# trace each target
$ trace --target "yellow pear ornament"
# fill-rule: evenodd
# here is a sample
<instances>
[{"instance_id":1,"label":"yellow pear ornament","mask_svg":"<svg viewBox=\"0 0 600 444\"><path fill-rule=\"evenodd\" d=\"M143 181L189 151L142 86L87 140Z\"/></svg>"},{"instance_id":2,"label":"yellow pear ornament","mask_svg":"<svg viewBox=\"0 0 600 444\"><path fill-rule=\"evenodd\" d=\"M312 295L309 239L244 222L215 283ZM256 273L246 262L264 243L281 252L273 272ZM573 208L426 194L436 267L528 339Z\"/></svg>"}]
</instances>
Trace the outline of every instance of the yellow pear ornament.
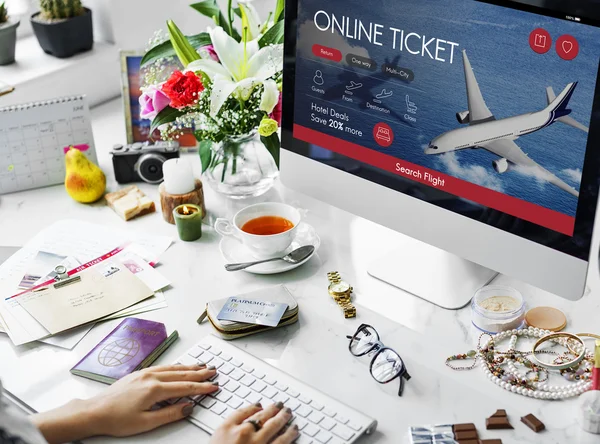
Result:
<instances>
[{"instance_id":1,"label":"yellow pear ornament","mask_svg":"<svg viewBox=\"0 0 600 444\"><path fill-rule=\"evenodd\" d=\"M71 146L69 150L65 155L66 169L65 187L69 195L76 201L83 203L91 203L100 199L104 194L106 187L106 179L104 174L100 168L89 160L81 151Z\"/></svg>"}]
</instances>

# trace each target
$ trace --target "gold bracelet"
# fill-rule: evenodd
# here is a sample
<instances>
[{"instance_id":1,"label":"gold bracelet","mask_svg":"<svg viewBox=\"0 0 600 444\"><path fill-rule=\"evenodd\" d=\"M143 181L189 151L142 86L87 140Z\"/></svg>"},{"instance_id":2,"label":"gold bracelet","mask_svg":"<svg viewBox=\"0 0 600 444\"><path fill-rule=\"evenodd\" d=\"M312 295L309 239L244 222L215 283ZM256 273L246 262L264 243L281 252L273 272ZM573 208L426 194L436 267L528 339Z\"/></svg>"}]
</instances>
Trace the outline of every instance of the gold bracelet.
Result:
<instances>
[{"instance_id":1,"label":"gold bracelet","mask_svg":"<svg viewBox=\"0 0 600 444\"><path fill-rule=\"evenodd\" d=\"M576 335L581 338L590 338L598 340L600 340L600 335L593 334L589 333L577 333ZM578 352L572 349L571 345L570 345L567 340L567 347L573 354L577 354Z\"/></svg>"},{"instance_id":2,"label":"gold bracelet","mask_svg":"<svg viewBox=\"0 0 600 444\"><path fill-rule=\"evenodd\" d=\"M532 356L539 365L548 369L555 370L562 370L570 368L577 365L585 358L586 352L585 344L581 338L575 334L560 332L549 334L539 339L533 346ZM541 344L549 341L558 339L559 338L565 338L578 341L581 345L581 351L577 353L578 355L574 360L561 364L551 364L540 361L536 355L536 350ZM567 348L568 346L568 340L567 343Z\"/></svg>"}]
</instances>

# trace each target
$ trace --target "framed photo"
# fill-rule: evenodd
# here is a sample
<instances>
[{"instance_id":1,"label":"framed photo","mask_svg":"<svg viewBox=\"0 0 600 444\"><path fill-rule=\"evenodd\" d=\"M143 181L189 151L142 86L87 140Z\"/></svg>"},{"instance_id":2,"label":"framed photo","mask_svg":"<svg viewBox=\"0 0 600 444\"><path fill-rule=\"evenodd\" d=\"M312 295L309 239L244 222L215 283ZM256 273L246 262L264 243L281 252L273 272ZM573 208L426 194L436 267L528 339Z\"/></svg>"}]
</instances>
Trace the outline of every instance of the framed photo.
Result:
<instances>
[{"instance_id":1,"label":"framed photo","mask_svg":"<svg viewBox=\"0 0 600 444\"><path fill-rule=\"evenodd\" d=\"M160 131L156 130L150 135L151 121L140 117L140 108L139 99L142 93L140 88L143 82L144 71L141 67L141 61L144 53L139 51L127 51L123 50L120 52L121 68L122 98L124 109L127 138L127 143L154 141L160 140ZM193 149L197 148L197 142L191 130L181 135L178 140L181 148ZM175 62L174 63L173 70L182 68Z\"/></svg>"}]
</instances>

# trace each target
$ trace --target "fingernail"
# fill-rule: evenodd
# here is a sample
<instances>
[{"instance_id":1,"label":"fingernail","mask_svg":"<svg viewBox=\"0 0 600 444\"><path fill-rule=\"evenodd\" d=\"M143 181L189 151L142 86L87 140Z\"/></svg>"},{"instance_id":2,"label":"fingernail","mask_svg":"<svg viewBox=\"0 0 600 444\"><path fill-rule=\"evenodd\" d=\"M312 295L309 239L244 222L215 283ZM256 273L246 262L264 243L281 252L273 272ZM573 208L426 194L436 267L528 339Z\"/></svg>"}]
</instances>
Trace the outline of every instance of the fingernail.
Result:
<instances>
[{"instance_id":1,"label":"fingernail","mask_svg":"<svg viewBox=\"0 0 600 444\"><path fill-rule=\"evenodd\" d=\"M289 408L285 408L285 412L288 414L291 414L292 412L292 410L288 407Z\"/></svg>"},{"instance_id":2,"label":"fingernail","mask_svg":"<svg viewBox=\"0 0 600 444\"><path fill-rule=\"evenodd\" d=\"M216 367L212 365L211 365L206 368L209 370L216 370Z\"/></svg>"},{"instance_id":3,"label":"fingernail","mask_svg":"<svg viewBox=\"0 0 600 444\"><path fill-rule=\"evenodd\" d=\"M277 402L275 405L276 408L280 410L284 407L283 403L281 402Z\"/></svg>"},{"instance_id":4,"label":"fingernail","mask_svg":"<svg viewBox=\"0 0 600 444\"><path fill-rule=\"evenodd\" d=\"M198 368L202 368L206 367L206 364L204 363L199 363L195 366Z\"/></svg>"},{"instance_id":5,"label":"fingernail","mask_svg":"<svg viewBox=\"0 0 600 444\"><path fill-rule=\"evenodd\" d=\"M262 404L260 402L256 402L258 403L255 403L255 406L259 408L262 408Z\"/></svg>"},{"instance_id":6,"label":"fingernail","mask_svg":"<svg viewBox=\"0 0 600 444\"><path fill-rule=\"evenodd\" d=\"M299 428L297 424L295 424L294 423L293 428L296 432L299 432Z\"/></svg>"},{"instance_id":7,"label":"fingernail","mask_svg":"<svg viewBox=\"0 0 600 444\"><path fill-rule=\"evenodd\" d=\"M185 405L182 410L182 414L184 417L188 417L189 416L193 413L194 405L191 403Z\"/></svg>"},{"instance_id":8,"label":"fingernail","mask_svg":"<svg viewBox=\"0 0 600 444\"><path fill-rule=\"evenodd\" d=\"M212 385L217 386L219 386L219 382L217 381L213 382L212 381Z\"/></svg>"}]
</instances>

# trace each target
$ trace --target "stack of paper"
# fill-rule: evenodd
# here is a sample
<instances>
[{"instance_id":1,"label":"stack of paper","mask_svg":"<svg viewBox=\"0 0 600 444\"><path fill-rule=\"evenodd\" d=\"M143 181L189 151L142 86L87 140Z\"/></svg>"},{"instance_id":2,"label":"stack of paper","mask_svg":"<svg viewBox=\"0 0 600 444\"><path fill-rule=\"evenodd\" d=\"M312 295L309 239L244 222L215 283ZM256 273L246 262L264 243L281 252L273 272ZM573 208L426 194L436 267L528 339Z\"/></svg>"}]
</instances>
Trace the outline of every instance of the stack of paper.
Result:
<instances>
[{"instance_id":1,"label":"stack of paper","mask_svg":"<svg viewBox=\"0 0 600 444\"><path fill-rule=\"evenodd\" d=\"M0 324L16 346L38 340L66 348L73 348L90 329L92 325L72 329L78 325L98 319L102 320L133 315L167 306L162 290L171 283L153 268L159 257L171 244L171 238L116 230L80 221L66 220L57 223L38 234L25 246L0 266ZM60 293L49 280L55 278L52 272L58 264L65 265L72 275L81 277L78 282L60 289ZM123 297L114 299L106 295L118 290Z\"/></svg>"}]
</instances>

